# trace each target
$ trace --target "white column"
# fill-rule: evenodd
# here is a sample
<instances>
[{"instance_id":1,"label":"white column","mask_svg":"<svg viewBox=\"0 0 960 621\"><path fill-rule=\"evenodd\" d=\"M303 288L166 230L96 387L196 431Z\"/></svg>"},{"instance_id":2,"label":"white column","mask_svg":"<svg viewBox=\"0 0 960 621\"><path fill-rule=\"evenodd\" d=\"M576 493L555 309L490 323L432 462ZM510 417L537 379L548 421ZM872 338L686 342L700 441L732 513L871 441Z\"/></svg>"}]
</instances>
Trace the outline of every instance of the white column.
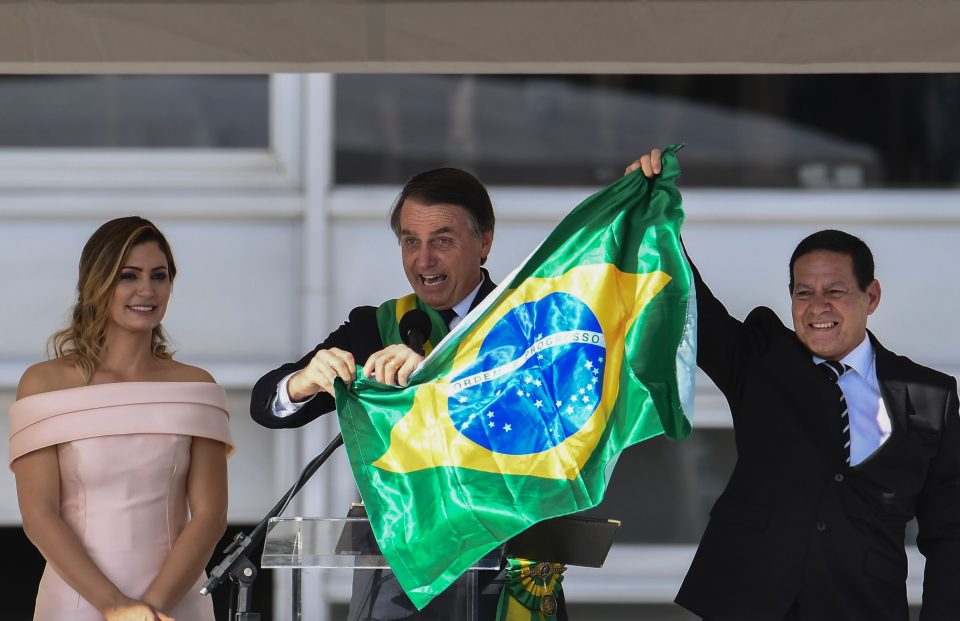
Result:
<instances>
[{"instance_id":1,"label":"white column","mask_svg":"<svg viewBox=\"0 0 960 621\"><path fill-rule=\"evenodd\" d=\"M332 295L329 275L330 271L328 206L333 177L334 138L333 129L334 104L333 78L329 73L303 76L303 107L302 111L304 208L302 234L301 340L304 351L309 351L330 332L329 301ZM298 515L309 517L336 515L342 507L331 496L332 458L316 474L300 493L296 507ZM339 431L334 413L322 417L303 428L300 438L300 468L322 451ZM325 572L304 571L303 619L326 621L329 615L325 584Z\"/></svg>"}]
</instances>

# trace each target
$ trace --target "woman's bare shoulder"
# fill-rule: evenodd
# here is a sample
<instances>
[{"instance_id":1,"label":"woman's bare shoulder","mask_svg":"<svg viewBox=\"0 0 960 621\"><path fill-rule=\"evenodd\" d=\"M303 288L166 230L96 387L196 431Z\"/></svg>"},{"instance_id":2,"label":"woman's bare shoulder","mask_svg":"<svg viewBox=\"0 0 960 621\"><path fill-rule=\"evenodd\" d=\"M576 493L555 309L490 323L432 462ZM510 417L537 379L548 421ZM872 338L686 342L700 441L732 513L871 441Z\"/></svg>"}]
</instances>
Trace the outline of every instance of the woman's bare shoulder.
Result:
<instances>
[{"instance_id":1,"label":"woman's bare shoulder","mask_svg":"<svg viewBox=\"0 0 960 621\"><path fill-rule=\"evenodd\" d=\"M82 375L73 362L65 358L56 358L35 364L26 369L22 376L18 385L17 399L37 394L82 386L84 385Z\"/></svg>"},{"instance_id":2,"label":"woman's bare shoulder","mask_svg":"<svg viewBox=\"0 0 960 621\"><path fill-rule=\"evenodd\" d=\"M164 371L165 381L200 382L217 383L212 375L202 368L190 365L174 360L169 360L165 366Z\"/></svg>"}]
</instances>

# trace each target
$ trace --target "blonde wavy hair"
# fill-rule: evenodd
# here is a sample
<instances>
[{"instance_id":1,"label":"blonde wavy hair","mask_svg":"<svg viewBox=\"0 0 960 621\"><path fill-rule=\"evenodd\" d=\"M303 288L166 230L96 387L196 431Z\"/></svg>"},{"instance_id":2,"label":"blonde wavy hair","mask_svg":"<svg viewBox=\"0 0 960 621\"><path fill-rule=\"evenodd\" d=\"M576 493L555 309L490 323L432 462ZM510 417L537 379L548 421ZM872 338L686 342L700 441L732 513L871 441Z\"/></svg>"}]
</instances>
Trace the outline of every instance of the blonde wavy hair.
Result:
<instances>
[{"instance_id":1,"label":"blonde wavy hair","mask_svg":"<svg viewBox=\"0 0 960 621\"><path fill-rule=\"evenodd\" d=\"M86 243L80 257L77 290L77 301L72 310L68 327L51 336L48 346L56 358L70 359L80 371L86 385L90 382L94 372L101 362L109 317L109 309L124 261L133 247L146 242L156 242L167 259L169 276L171 283L177 273L172 252L167 240L154 224L138 216L129 216L108 221L99 227ZM159 325L152 330L152 354L159 358L170 359L172 355L164 329Z\"/></svg>"}]
</instances>

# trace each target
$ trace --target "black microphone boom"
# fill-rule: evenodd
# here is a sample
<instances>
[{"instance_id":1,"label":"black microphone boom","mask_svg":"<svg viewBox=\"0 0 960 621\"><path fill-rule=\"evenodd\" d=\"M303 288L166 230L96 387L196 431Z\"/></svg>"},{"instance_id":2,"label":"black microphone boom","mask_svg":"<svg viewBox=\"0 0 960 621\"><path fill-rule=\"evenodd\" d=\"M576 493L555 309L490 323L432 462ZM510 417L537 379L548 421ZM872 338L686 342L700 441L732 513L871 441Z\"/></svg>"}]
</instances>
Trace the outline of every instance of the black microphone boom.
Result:
<instances>
[{"instance_id":1,"label":"black microphone boom","mask_svg":"<svg viewBox=\"0 0 960 621\"><path fill-rule=\"evenodd\" d=\"M242 584L240 599L246 600L239 603L238 610L245 611L250 606L249 587L256 576L256 566L248 559L247 554L264 539L271 518L278 516L284 511L294 496L307 482L311 477L343 443L342 434L337 434L330 444L305 467L295 483L248 535L240 531L223 552L226 556L222 562L210 572L208 580L200 590L201 595L208 595L228 579L233 582ZM245 614L246 616L237 615L235 619L259 619L259 615ZM235 621L231 610L230 621ZM247 576L246 580L241 576Z\"/></svg>"},{"instance_id":2,"label":"black microphone boom","mask_svg":"<svg viewBox=\"0 0 960 621\"><path fill-rule=\"evenodd\" d=\"M424 355L424 344L431 332L431 321L429 315L424 311L420 309L414 308L403 315L399 323L399 330L402 341L420 355Z\"/></svg>"}]
</instances>

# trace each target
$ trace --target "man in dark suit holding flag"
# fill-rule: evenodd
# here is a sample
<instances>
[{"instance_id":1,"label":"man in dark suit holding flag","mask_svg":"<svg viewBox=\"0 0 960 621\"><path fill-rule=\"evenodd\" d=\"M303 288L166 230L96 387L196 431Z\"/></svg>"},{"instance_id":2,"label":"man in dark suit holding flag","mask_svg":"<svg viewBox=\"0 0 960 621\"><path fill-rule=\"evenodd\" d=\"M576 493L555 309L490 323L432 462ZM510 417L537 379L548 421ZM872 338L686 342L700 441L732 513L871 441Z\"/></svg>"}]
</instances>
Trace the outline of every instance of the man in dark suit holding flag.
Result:
<instances>
[{"instance_id":1,"label":"man in dark suit holding flag","mask_svg":"<svg viewBox=\"0 0 960 621\"><path fill-rule=\"evenodd\" d=\"M793 330L788 329L768 307L757 307L742 321L730 316L693 268L698 314L698 364L727 397L733 418L738 460L729 482L712 509L710 520L676 602L706 619L718 621L833 620L905 621L909 618L906 592L907 560L904 548L905 524L916 516L919 527L918 548L926 558L921 621L960 619L960 425L956 379L888 351L867 328L868 317L877 309L881 294L869 248L859 239L844 232L828 230L812 234L797 245L789 264ZM656 150L627 167L653 177L660 173L660 153Z\"/></svg>"},{"instance_id":2,"label":"man in dark suit holding flag","mask_svg":"<svg viewBox=\"0 0 960 621\"><path fill-rule=\"evenodd\" d=\"M423 336L428 348L435 344L495 287L483 266L492 246L495 218L487 191L475 177L460 169L442 168L418 174L407 183L396 200L390 216L390 224L398 238L404 270L414 294L398 300L391 300L378 307L362 306L351 310L348 320L299 361L288 363L264 375L254 386L251 403L251 415L259 424L272 428L299 427L334 409L333 384L337 377L348 383L356 379L356 364L362 364L365 375L374 376L381 383L402 386L423 357L401 341L397 325L405 312L417 307L431 318L431 333Z\"/></svg>"},{"instance_id":3,"label":"man in dark suit holding flag","mask_svg":"<svg viewBox=\"0 0 960 621\"><path fill-rule=\"evenodd\" d=\"M348 320L300 360L283 365L263 376L254 387L251 400L252 419L269 428L300 427L335 409L334 382L337 377L348 383L356 380L356 364L363 365L363 374L385 384L403 385L424 357L403 340L399 328L405 314L417 308L429 317L429 329L421 334L427 354L464 316L496 288L483 266L492 246L495 218L488 192L474 176L456 168L442 168L417 174L404 186L391 211L390 224L399 241L404 271L414 293L376 306L362 306L351 310ZM440 600L418 613L389 572L379 577L370 585L365 594L358 594L356 582L350 620L445 619ZM479 619L494 619L503 578L495 572L480 572ZM561 595L557 619L567 619ZM361 612L357 597L370 600Z\"/></svg>"}]
</instances>

